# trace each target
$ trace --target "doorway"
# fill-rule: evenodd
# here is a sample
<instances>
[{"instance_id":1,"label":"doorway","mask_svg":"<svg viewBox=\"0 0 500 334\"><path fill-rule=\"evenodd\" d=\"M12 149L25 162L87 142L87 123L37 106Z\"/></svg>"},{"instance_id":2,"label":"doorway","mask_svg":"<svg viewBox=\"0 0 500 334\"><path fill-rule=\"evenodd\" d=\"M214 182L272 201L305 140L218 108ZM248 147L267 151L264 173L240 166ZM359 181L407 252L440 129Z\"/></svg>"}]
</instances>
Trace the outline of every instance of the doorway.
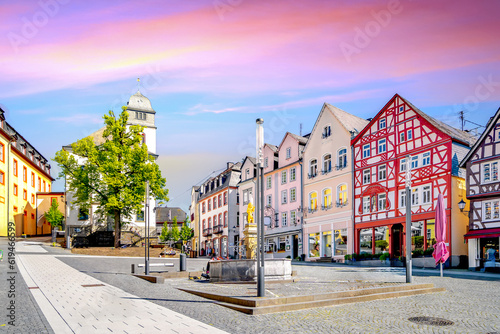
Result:
<instances>
[{"instance_id":1,"label":"doorway","mask_svg":"<svg viewBox=\"0 0 500 334\"><path fill-rule=\"evenodd\" d=\"M403 237L402 239L403 233L403 228L402 224L396 224L391 227L391 248L390 246L391 257L397 257L402 256L402 245Z\"/></svg>"},{"instance_id":2,"label":"doorway","mask_svg":"<svg viewBox=\"0 0 500 334\"><path fill-rule=\"evenodd\" d=\"M293 250L292 259L296 259L298 256L298 235L294 235L293 238Z\"/></svg>"}]
</instances>

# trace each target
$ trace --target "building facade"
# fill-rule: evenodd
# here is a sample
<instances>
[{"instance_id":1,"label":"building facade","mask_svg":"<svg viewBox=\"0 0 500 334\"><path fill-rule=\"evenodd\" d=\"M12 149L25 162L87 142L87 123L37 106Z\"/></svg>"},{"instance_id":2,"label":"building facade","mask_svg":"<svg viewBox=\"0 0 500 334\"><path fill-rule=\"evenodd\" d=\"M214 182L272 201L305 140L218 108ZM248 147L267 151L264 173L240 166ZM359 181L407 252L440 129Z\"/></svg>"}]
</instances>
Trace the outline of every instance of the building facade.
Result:
<instances>
[{"instance_id":1,"label":"building facade","mask_svg":"<svg viewBox=\"0 0 500 334\"><path fill-rule=\"evenodd\" d=\"M200 218L202 234L200 238L200 255L205 255L225 257L234 256L234 251L231 246L239 238L236 228L238 221L238 210L237 201L238 191L237 184L239 183L241 171L241 163L228 163L226 170L215 177L209 179L200 186L200 193L198 203L200 210Z\"/></svg>"},{"instance_id":2,"label":"building facade","mask_svg":"<svg viewBox=\"0 0 500 334\"><path fill-rule=\"evenodd\" d=\"M304 216L303 227L305 244L304 245L306 257L310 260L316 260L322 258L327 260L344 261L344 255L353 253L353 220L352 199L353 189L352 182L353 176L352 171L353 166L350 140L356 135L367 125L368 121L355 116L329 104L325 103L322 108L305 147L303 155L304 167L302 175L303 185L303 200Z\"/></svg>"},{"instance_id":3,"label":"building facade","mask_svg":"<svg viewBox=\"0 0 500 334\"><path fill-rule=\"evenodd\" d=\"M138 91L132 95L127 103L127 109L129 116L127 125L140 125L144 127L143 133L143 141L147 146L149 154L156 158L156 129L155 121L156 111L152 108L151 101ZM96 231L114 231L114 225L113 218L106 216L100 216L96 214L97 205L92 205L88 211L85 211L76 206L71 204L73 200L73 194L68 191L67 194L68 212L67 221L70 235L87 235ZM146 224L144 211L132 215L132 219L124 219L125 224L122 228L122 232L129 230L142 236L146 236ZM156 231L156 223L155 202L154 198L150 198L148 215L150 224L150 228L149 235L155 235ZM97 146L101 144L106 140L102 136L105 126L89 136ZM72 153L72 145L67 145L62 148ZM75 156L75 158L83 163L83 158Z\"/></svg>"},{"instance_id":4,"label":"building facade","mask_svg":"<svg viewBox=\"0 0 500 334\"><path fill-rule=\"evenodd\" d=\"M50 174L51 167L46 158L42 155L17 131L6 121L4 110L0 109L0 236L7 236L11 234L8 227L15 227L15 236L49 234L51 230L50 225L44 224L38 225L38 208L37 193L50 192L53 179Z\"/></svg>"},{"instance_id":5,"label":"building facade","mask_svg":"<svg viewBox=\"0 0 500 334\"><path fill-rule=\"evenodd\" d=\"M268 257L277 258L298 258L302 253L302 200L302 153L307 142L307 138L287 132L278 147L266 144L263 151L264 193L265 241L265 246ZM277 165L275 162L277 157Z\"/></svg>"},{"instance_id":6,"label":"building facade","mask_svg":"<svg viewBox=\"0 0 500 334\"><path fill-rule=\"evenodd\" d=\"M405 256L405 232L410 229L412 236L412 251L424 252L433 246L435 239L435 209L438 193L443 195L446 209L447 225L446 242L450 251L451 266L458 266L460 255L467 255L467 249L463 239L468 224L467 217L462 214L458 208L459 196L465 192L464 171L459 169L459 161L465 156L476 139L466 132L455 129L425 114L406 100L396 94L377 114L370 122L351 142L354 152L354 229L354 252L374 254L388 252L391 257ZM409 169L411 174L411 203L406 203L405 177ZM406 205L411 205L412 219L411 228L406 226Z\"/></svg>"},{"instance_id":7,"label":"building facade","mask_svg":"<svg viewBox=\"0 0 500 334\"><path fill-rule=\"evenodd\" d=\"M191 246L192 250L196 252L197 255L199 255L200 248L199 245L201 230L200 231L199 212L199 206L198 202L199 196L199 192L200 186L193 186L191 190L191 203L189 209L189 214L191 223L190 226L193 230L193 237L191 241Z\"/></svg>"},{"instance_id":8,"label":"building facade","mask_svg":"<svg viewBox=\"0 0 500 334\"><path fill-rule=\"evenodd\" d=\"M470 203L470 209L468 203L464 203L464 213L468 212L469 220L468 231L464 238L468 241L468 265L470 269L482 269L489 266L500 266L499 260L500 226L500 182L499 175L500 153L500 108L489 122L480 138L462 161L460 166L466 168L466 185L467 191L466 196ZM493 256L487 253L493 248ZM488 256L495 258L490 260Z\"/></svg>"},{"instance_id":9,"label":"building facade","mask_svg":"<svg viewBox=\"0 0 500 334\"><path fill-rule=\"evenodd\" d=\"M249 203L255 205L256 171L256 159L248 156L243 159L241 167L241 178L238 184L238 198L237 202L239 213L239 217L237 228L238 238L238 242L234 244L236 253L238 258L246 258L245 237L244 231L248 226L248 215L247 211Z\"/></svg>"}]
</instances>

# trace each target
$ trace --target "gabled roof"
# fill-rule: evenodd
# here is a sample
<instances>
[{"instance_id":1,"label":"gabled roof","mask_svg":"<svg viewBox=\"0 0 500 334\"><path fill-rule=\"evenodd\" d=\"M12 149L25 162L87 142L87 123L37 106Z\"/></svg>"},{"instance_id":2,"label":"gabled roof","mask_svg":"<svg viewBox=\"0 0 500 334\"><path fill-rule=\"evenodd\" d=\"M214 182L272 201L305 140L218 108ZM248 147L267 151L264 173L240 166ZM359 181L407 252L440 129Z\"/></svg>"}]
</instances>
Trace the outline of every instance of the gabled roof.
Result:
<instances>
[{"instance_id":1,"label":"gabled roof","mask_svg":"<svg viewBox=\"0 0 500 334\"><path fill-rule=\"evenodd\" d=\"M486 128L479 138L472 147L464 158L460 163L460 168L464 168L466 164L471 158L476 151L479 146L483 143L487 135L491 132L498 122L500 118L500 107L492 118L491 117L486 127Z\"/></svg>"},{"instance_id":2,"label":"gabled roof","mask_svg":"<svg viewBox=\"0 0 500 334\"><path fill-rule=\"evenodd\" d=\"M303 146L307 144L308 138L297 135L290 132L286 132L285 137L284 135L283 139L278 147L278 150L280 150L285 140L288 135L295 139L299 144L299 145L303 145Z\"/></svg>"},{"instance_id":3,"label":"gabled roof","mask_svg":"<svg viewBox=\"0 0 500 334\"><path fill-rule=\"evenodd\" d=\"M364 119L351 114L341 109L330 104L325 102L322 107L320 112L317 118L311 134L313 133L318 125L320 119L325 111L329 112L338 120L339 124L345 128L348 132L357 134L364 129L364 128L369 122ZM307 147L307 143L304 149L304 151Z\"/></svg>"},{"instance_id":4,"label":"gabled roof","mask_svg":"<svg viewBox=\"0 0 500 334\"><path fill-rule=\"evenodd\" d=\"M156 221L157 223L168 222L172 222L175 216L176 218L177 216L177 222L179 223L183 223L187 216L186 213L181 208L177 207L157 207L156 210Z\"/></svg>"},{"instance_id":5,"label":"gabled roof","mask_svg":"<svg viewBox=\"0 0 500 334\"><path fill-rule=\"evenodd\" d=\"M455 141L463 144L470 147L476 142L477 138L465 131L462 131L437 120L423 112L407 100L396 93L377 114L369 123L351 142L352 145L359 140L363 135L370 127L373 123L377 122L380 115L387 107L389 105L397 98L401 99L410 106L415 113L427 121L438 130L451 137Z\"/></svg>"},{"instance_id":6,"label":"gabled roof","mask_svg":"<svg viewBox=\"0 0 500 334\"><path fill-rule=\"evenodd\" d=\"M249 160L251 164L256 165L256 159L254 157L246 156L241 163L241 166L242 168L246 161L247 160Z\"/></svg>"},{"instance_id":7,"label":"gabled roof","mask_svg":"<svg viewBox=\"0 0 500 334\"><path fill-rule=\"evenodd\" d=\"M266 143L265 142L264 147L267 146L275 153L278 151L278 147L274 145Z\"/></svg>"}]
</instances>

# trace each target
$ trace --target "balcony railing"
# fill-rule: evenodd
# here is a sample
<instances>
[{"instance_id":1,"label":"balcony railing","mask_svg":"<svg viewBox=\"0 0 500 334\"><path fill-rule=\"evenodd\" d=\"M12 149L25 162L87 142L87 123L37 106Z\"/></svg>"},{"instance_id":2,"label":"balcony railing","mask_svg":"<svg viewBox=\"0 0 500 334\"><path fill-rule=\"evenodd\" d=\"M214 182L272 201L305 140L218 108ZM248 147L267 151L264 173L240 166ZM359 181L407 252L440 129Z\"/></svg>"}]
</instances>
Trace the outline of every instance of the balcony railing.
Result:
<instances>
[{"instance_id":1,"label":"balcony railing","mask_svg":"<svg viewBox=\"0 0 500 334\"><path fill-rule=\"evenodd\" d=\"M330 205L322 205L321 208L323 210L328 210L332 208L333 206L333 204L328 204Z\"/></svg>"},{"instance_id":2,"label":"balcony railing","mask_svg":"<svg viewBox=\"0 0 500 334\"><path fill-rule=\"evenodd\" d=\"M344 200L346 201L337 201L336 203L336 207L340 207L340 208L348 205L348 200Z\"/></svg>"},{"instance_id":3,"label":"balcony railing","mask_svg":"<svg viewBox=\"0 0 500 334\"><path fill-rule=\"evenodd\" d=\"M224 226L222 225L217 225L213 227L213 233L215 234L222 233L223 231Z\"/></svg>"},{"instance_id":4,"label":"balcony railing","mask_svg":"<svg viewBox=\"0 0 500 334\"><path fill-rule=\"evenodd\" d=\"M313 178L317 176L317 172L315 172L311 174L308 174L308 177L309 179Z\"/></svg>"},{"instance_id":5,"label":"balcony railing","mask_svg":"<svg viewBox=\"0 0 500 334\"><path fill-rule=\"evenodd\" d=\"M207 228L203 229L203 236L206 237L212 235L212 228Z\"/></svg>"},{"instance_id":6,"label":"balcony railing","mask_svg":"<svg viewBox=\"0 0 500 334\"><path fill-rule=\"evenodd\" d=\"M321 174L323 175L327 174L331 172L331 168L327 168L329 169L325 169L321 170Z\"/></svg>"},{"instance_id":7,"label":"balcony railing","mask_svg":"<svg viewBox=\"0 0 500 334\"><path fill-rule=\"evenodd\" d=\"M335 165L335 169L338 170L342 170L342 169L347 167L347 161L346 163L338 165Z\"/></svg>"},{"instance_id":8,"label":"balcony railing","mask_svg":"<svg viewBox=\"0 0 500 334\"><path fill-rule=\"evenodd\" d=\"M308 208L308 213L313 213L317 211L319 209L315 208Z\"/></svg>"}]
</instances>

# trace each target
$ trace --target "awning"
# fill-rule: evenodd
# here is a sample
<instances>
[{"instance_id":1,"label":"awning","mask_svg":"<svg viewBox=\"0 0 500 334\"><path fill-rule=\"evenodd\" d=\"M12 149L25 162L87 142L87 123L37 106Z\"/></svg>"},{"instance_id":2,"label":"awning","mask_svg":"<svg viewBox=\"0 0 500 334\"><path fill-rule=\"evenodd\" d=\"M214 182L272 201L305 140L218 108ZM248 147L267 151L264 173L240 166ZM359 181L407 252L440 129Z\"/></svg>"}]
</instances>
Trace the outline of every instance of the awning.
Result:
<instances>
[{"instance_id":1,"label":"awning","mask_svg":"<svg viewBox=\"0 0 500 334\"><path fill-rule=\"evenodd\" d=\"M471 239L482 238L500 237L500 228L497 228L493 229L485 229L471 230L466 234L464 236L465 240Z\"/></svg>"}]
</instances>

